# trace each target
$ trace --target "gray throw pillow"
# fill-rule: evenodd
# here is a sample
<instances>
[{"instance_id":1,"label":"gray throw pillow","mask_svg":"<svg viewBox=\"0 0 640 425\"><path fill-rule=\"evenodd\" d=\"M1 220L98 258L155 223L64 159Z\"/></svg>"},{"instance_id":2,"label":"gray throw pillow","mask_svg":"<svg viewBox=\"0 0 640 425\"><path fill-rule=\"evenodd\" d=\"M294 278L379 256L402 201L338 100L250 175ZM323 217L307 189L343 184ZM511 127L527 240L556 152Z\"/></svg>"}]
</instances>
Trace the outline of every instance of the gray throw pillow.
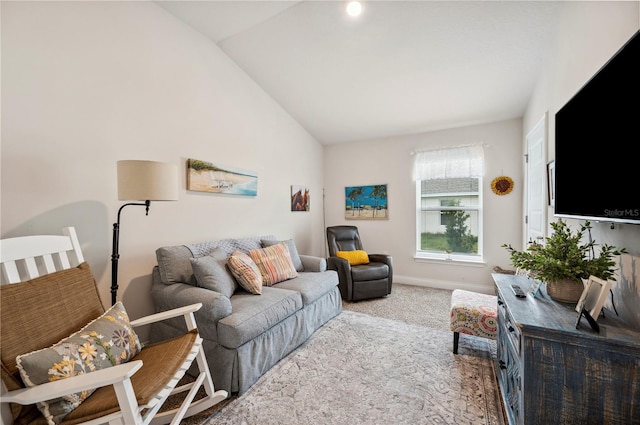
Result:
<instances>
[{"instance_id":1,"label":"gray throw pillow","mask_svg":"<svg viewBox=\"0 0 640 425\"><path fill-rule=\"evenodd\" d=\"M168 285L176 283L184 283L196 286L195 285L192 268L189 261L193 256L190 250L185 245L169 246L156 249L156 255L161 278L161 282Z\"/></svg>"},{"instance_id":2,"label":"gray throw pillow","mask_svg":"<svg viewBox=\"0 0 640 425\"><path fill-rule=\"evenodd\" d=\"M297 272L301 272L304 271L304 268L298 252L294 241L291 239L283 241L262 239L261 243L263 247L268 247L283 242L286 244L294 266Z\"/></svg>"},{"instance_id":3,"label":"gray throw pillow","mask_svg":"<svg viewBox=\"0 0 640 425\"><path fill-rule=\"evenodd\" d=\"M191 263L198 287L202 287L208 289L218 292L230 298L237 288L237 283L233 277L226 268L227 256L226 252L219 248L216 248L207 256L195 258L190 258Z\"/></svg>"}]
</instances>

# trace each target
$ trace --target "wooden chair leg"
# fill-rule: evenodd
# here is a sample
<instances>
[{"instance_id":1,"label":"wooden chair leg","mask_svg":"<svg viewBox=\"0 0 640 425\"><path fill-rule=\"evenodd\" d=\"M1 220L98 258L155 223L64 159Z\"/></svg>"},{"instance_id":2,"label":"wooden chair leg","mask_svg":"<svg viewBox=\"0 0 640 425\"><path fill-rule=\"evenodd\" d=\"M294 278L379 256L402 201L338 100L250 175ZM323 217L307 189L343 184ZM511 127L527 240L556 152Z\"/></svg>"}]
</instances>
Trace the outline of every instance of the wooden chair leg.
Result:
<instances>
[{"instance_id":1,"label":"wooden chair leg","mask_svg":"<svg viewBox=\"0 0 640 425\"><path fill-rule=\"evenodd\" d=\"M459 338L460 335L459 332L454 332L453 335L453 352L454 354L458 354L458 350Z\"/></svg>"}]
</instances>

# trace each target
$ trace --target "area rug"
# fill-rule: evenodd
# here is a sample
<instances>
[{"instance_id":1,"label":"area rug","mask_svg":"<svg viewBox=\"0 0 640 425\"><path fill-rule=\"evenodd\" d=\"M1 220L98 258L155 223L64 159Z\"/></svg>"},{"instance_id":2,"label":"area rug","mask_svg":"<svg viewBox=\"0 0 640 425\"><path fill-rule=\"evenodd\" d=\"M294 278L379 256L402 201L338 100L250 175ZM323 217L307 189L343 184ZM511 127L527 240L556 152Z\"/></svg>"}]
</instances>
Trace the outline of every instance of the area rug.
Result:
<instances>
[{"instance_id":1,"label":"area rug","mask_svg":"<svg viewBox=\"0 0 640 425\"><path fill-rule=\"evenodd\" d=\"M450 311L452 290L434 288L404 284L394 282L391 294L382 298L375 298L353 302L342 300L343 309L368 314L373 316L386 318L446 331L450 331ZM425 314L425 306L429 307L429 314Z\"/></svg>"},{"instance_id":2,"label":"area rug","mask_svg":"<svg viewBox=\"0 0 640 425\"><path fill-rule=\"evenodd\" d=\"M503 425L504 421L493 366L492 355L495 351L495 341L472 337L463 338L457 355L452 354L452 333L350 311L344 311L320 329L302 346L281 361L257 381L246 393L232 401L209 418L207 425L320 424L474 424Z\"/></svg>"}]
</instances>

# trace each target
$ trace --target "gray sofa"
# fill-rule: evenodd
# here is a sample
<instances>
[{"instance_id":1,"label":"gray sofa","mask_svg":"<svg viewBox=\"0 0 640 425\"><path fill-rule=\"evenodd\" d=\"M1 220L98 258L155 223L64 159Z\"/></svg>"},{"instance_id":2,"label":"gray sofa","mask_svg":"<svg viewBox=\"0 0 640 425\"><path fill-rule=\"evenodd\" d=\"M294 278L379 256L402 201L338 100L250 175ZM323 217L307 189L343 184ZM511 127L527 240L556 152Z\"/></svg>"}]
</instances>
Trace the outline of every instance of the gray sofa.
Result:
<instances>
[{"instance_id":1,"label":"gray sofa","mask_svg":"<svg viewBox=\"0 0 640 425\"><path fill-rule=\"evenodd\" d=\"M200 273L200 282L194 275L195 261L211 255L221 259L221 266L214 278L220 280L234 279L226 266L224 258L237 250L247 253L278 242L274 236L238 239L227 239L198 244L161 247L156 252L158 263L153 269L151 295L157 312L199 302L204 305L196 314L199 331L204 340L203 344L216 389L223 389L233 393L242 394L261 376L280 360L303 343L319 328L342 311L337 272L326 269L326 259L298 254L292 240L286 242L298 276L268 287L264 285L261 295L254 295L240 288L226 294L213 290ZM150 332L152 342L175 336L184 331L184 323L170 320L152 325Z\"/></svg>"}]
</instances>

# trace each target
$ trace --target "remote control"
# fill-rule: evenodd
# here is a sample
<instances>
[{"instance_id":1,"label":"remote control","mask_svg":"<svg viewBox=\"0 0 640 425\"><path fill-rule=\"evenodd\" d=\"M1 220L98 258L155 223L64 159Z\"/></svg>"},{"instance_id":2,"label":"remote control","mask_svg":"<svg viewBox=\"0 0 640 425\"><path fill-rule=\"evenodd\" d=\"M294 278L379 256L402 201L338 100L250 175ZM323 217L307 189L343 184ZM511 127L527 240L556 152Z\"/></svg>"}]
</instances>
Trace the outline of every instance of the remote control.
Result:
<instances>
[{"instance_id":1,"label":"remote control","mask_svg":"<svg viewBox=\"0 0 640 425\"><path fill-rule=\"evenodd\" d=\"M516 297L523 298L527 297L526 296L526 295L523 291L519 285L513 284L512 283L511 287Z\"/></svg>"}]
</instances>

